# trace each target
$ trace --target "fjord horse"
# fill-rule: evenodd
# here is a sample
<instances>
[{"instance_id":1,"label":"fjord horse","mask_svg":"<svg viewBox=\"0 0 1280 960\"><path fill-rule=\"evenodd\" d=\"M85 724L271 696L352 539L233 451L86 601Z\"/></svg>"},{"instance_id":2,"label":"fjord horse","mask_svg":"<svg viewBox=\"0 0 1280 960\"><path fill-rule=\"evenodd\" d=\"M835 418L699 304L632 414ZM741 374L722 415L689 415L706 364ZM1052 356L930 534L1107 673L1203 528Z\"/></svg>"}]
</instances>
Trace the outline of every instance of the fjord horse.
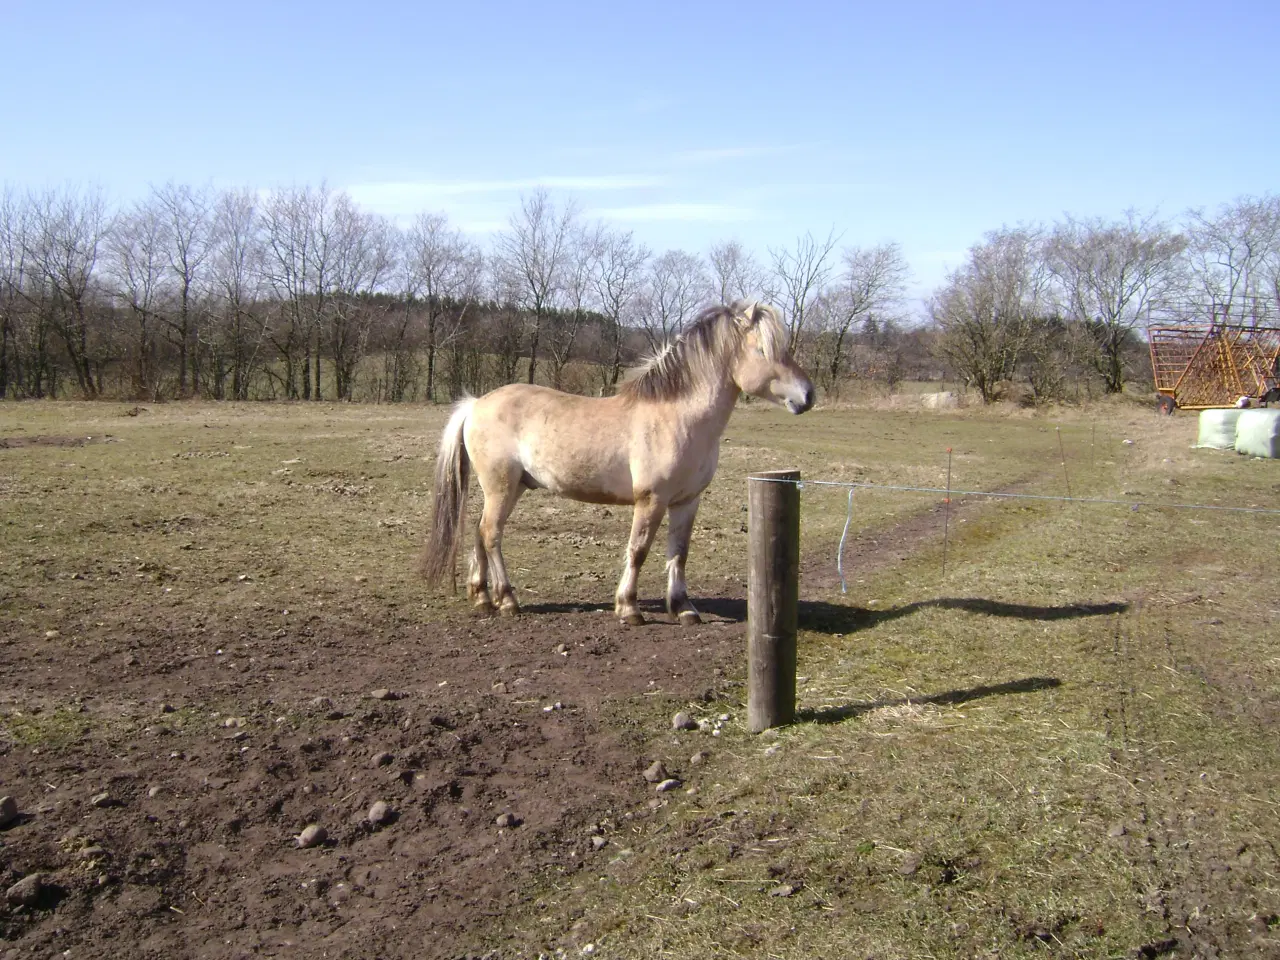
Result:
<instances>
[{"instance_id":1,"label":"fjord horse","mask_svg":"<svg viewBox=\"0 0 1280 960\"><path fill-rule=\"evenodd\" d=\"M705 309L685 332L649 361L611 397L582 397L535 385L513 384L457 403L443 432L436 469L432 521L422 565L427 580L438 583L453 575L460 533L464 524L470 471L475 472L485 499L477 529L467 593L481 614L520 612L500 549L504 525L524 489L545 489L564 497L592 503L635 505L623 573L615 595L615 613L623 622L637 626L645 621L637 605L637 578L663 518L668 513L666 610L683 625L702 622L686 591L685 565L699 498L712 479L718 463L719 443L741 392L775 402L797 415L814 405L815 387L788 352L786 331L775 308L751 300Z\"/></svg>"}]
</instances>

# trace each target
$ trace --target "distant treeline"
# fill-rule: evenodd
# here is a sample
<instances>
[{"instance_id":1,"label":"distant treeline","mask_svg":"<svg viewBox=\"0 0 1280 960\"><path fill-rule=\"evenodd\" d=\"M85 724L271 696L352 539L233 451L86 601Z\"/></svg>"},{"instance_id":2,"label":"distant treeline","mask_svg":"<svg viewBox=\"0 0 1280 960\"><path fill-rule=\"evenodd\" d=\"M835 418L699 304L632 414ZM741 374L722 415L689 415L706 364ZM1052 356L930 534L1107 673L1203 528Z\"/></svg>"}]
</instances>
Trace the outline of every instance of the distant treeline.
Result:
<instances>
[{"instance_id":1,"label":"distant treeline","mask_svg":"<svg viewBox=\"0 0 1280 960\"><path fill-rule=\"evenodd\" d=\"M965 382L985 402L1017 383L1035 399L1074 399L1123 389L1127 379L1148 380L1142 329L1148 318L1274 323L1280 288L1280 199L1242 198L1211 213L1190 210L1178 226L1132 213L1117 221L1067 219L1055 225L1007 227L987 235L921 309L908 303L909 267L897 244L840 247L837 235L807 235L759 260L735 240L717 244L703 256L675 249L655 255L628 232L583 220L574 206L539 191L524 199L505 230L483 248L439 214L423 213L407 229L357 207L346 193L321 188L220 192L170 184L126 209L110 209L100 190L71 187L40 192L6 188L0 202L0 397L171 398L410 401L445 400L519 380L585 393L610 394L629 366L678 334L703 306L747 296L763 297L783 308L793 350L830 396L855 379L892 391L906 379Z\"/></svg>"}]
</instances>

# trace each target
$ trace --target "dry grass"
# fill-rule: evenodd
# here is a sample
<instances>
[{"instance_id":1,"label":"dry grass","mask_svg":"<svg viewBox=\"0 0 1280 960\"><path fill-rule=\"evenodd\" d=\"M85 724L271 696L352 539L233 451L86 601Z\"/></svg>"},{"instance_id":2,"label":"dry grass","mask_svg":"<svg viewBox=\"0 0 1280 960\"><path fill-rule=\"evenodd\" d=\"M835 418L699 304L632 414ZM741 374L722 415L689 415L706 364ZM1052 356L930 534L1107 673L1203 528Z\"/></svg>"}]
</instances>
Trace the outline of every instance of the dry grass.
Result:
<instances>
[{"instance_id":1,"label":"dry grass","mask_svg":"<svg viewBox=\"0 0 1280 960\"><path fill-rule=\"evenodd\" d=\"M1265 948L1277 900L1280 662L1269 636L1280 601L1269 566L1280 545L1275 517L1025 501L977 506L951 524L945 577L938 534L920 535L838 593L832 550L845 522L846 491L809 485L803 490L806 617L800 643L802 723L760 738L745 734L740 701L687 705L698 716L730 715L719 734L643 734L644 750L685 775L689 787L618 843L607 867L544 883L508 929L538 930L550 947L611 957L1122 956L1172 937L1189 950L1206 937L1233 956ZM266 616L264 597L357 621L365 604L395 607L416 628L428 627L461 601L424 595L412 569L429 499L430 463L445 409L285 405L159 405L129 417L123 404L0 405L0 437L96 437L82 446L35 445L0 451L2 630L59 631L71 642L108 642L113 597L148 595L160 617ZM1122 499L1276 506L1278 465L1192 448L1196 422L1125 403L1047 414L830 409L794 420L755 404L736 413L695 533L690 573L694 595L743 597L745 476L759 469L799 466L807 478L942 487L951 447L952 487ZM548 602L610 602L628 522L620 512L529 495L510 526L508 556L522 595ZM855 493L852 532L889 531L936 508L938 496L865 490ZM615 723L662 732L673 704L653 698L616 704ZM81 736L74 714L7 724L12 738ZM72 602L59 585L72 576L93 581L93 602ZM642 596L657 596L661 574L653 563L642 581ZM712 751L707 766L689 766L696 749Z\"/></svg>"}]
</instances>

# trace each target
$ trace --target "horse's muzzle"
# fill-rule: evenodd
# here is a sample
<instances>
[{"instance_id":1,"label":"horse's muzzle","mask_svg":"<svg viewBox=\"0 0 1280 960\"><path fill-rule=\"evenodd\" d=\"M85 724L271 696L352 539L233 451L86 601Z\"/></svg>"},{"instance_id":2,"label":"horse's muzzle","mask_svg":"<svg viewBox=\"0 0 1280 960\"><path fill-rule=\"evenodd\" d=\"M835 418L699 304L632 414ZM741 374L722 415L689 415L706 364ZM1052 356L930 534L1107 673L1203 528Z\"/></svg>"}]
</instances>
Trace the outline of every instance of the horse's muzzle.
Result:
<instances>
[{"instance_id":1,"label":"horse's muzzle","mask_svg":"<svg viewBox=\"0 0 1280 960\"><path fill-rule=\"evenodd\" d=\"M787 398L784 403L785 407L790 413L798 415L808 411L814 404L816 397L815 389L811 384L805 388L802 398Z\"/></svg>"}]
</instances>

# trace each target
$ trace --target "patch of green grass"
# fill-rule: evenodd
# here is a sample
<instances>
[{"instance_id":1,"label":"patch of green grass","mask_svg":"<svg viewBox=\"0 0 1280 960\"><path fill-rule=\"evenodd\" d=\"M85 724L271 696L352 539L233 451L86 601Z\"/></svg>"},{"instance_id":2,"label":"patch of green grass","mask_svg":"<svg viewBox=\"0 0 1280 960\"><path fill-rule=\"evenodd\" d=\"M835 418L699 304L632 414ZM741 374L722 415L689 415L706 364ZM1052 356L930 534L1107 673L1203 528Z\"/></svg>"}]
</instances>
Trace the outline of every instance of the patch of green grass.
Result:
<instances>
[{"instance_id":1,"label":"patch of green grass","mask_svg":"<svg viewBox=\"0 0 1280 960\"><path fill-rule=\"evenodd\" d=\"M88 716L70 708L60 708L54 710L31 713L14 712L0 718L0 735L21 746L48 749L64 748L88 736L94 728L94 724Z\"/></svg>"}]
</instances>

